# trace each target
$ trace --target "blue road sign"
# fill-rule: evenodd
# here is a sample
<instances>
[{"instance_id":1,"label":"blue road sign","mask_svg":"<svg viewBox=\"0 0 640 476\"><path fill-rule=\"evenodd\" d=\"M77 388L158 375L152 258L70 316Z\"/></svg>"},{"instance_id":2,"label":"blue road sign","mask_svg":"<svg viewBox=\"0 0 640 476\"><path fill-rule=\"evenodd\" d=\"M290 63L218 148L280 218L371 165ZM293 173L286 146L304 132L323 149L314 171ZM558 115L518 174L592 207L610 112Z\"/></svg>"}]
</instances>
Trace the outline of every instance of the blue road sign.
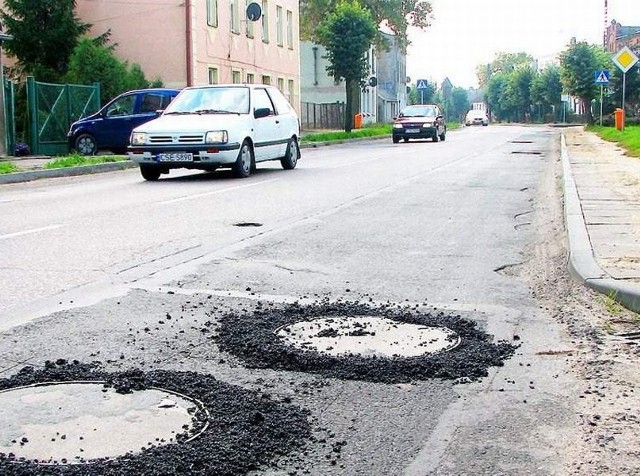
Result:
<instances>
[{"instance_id":1,"label":"blue road sign","mask_svg":"<svg viewBox=\"0 0 640 476\"><path fill-rule=\"evenodd\" d=\"M594 74L594 80L595 84L600 85L607 85L609 84L610 76L610 71L608 70L596 70Z\"/></svg>"},{"instance_id":2,"label":"blue road sign","mask_svg":"<svg viewBox=\"0 0 640 476\"><path fill-rule=\"evenodd\" d=\"M419 79L418 81L417 79L416 87L418 90L423 89L428 89L428 84L427 80L423 79Z\"/></svg>"}]
</instances>

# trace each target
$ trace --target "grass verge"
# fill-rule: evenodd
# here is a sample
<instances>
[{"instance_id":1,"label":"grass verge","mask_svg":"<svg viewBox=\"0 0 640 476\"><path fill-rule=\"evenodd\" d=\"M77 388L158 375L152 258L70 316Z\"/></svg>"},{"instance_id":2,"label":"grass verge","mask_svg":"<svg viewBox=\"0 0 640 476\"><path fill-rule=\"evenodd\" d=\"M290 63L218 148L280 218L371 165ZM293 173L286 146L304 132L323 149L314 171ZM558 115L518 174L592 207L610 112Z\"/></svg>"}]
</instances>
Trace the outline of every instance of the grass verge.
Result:
<instances>
[{"instance_id":1,"label":"grass verge","mask_svg":"<svg viewBox=\"0 0 640 476\"><path fill-rule=\"evenodd\" d=\"M608 141L617 143L626 150L627 155L635 157L640 157L640 125L631 125L625 126L624 131L620 131L614 127L610 127L594 125L587 127L587 130L597 133L602 138Z\"/></svg>"},{"instance_id":2,"label":"grass verge","mask_svg":"<svg viewBox=\"0 0 640 476\"><path fill-rule=\"evenodd\" d=\"M18 172L21 170L11 162L0 162L0 174L4 174Z\"/></svg>"},{"instance_id":3,"label":"grass verge","mask_svg":"<svg viewBox=\"0 0 640 476\"><path fill-rule=\"evenodd\" d=\"M372 124L370 125L366 125L361 129L354 129L349 133L342 131L327 131L307 134L303 134L301 138L301 143L329 142L333 141L367 137L371 137L391 135L392 131L392 124ZM460 124L456 122L447 123L447 130L454 130L459 128Z\"/></svg>"},{"instance_id":4,"label":"grass verge","mask_svg":"<svg viewBox=\"0 0 640 476\"><path fill-rule=\"evenodd\" d=\"M128 156L85 156L78 154L73 154L55 159L54 159L44 165L44 168L49 169L55 169L78 166L117 162L128 160Z\"/></svg>"}]
</instances>

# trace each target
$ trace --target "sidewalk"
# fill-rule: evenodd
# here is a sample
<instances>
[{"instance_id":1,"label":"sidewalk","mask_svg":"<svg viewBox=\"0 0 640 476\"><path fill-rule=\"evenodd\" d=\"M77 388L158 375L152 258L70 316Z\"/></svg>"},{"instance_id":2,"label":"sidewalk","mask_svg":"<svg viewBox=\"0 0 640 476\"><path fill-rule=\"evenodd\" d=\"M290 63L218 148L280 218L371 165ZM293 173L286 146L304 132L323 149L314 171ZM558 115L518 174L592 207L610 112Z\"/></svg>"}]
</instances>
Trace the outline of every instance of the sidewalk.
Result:
<instances>
[{"instance_id":1,"label":"sidewalk","mask_svg":"<svg viewBox=\"0 0 640 476\"><path fill-rule=\"evenodd\" d=\"M569 244L569 269L572 275L586 285L616 300L630 309L640 313L640 159L626 156L615 144L601 140L596 134L585 132L582 127L572 127L565 131L562 138L562 157L564 176L565 215Z\"/></svg>"}]
</instances>

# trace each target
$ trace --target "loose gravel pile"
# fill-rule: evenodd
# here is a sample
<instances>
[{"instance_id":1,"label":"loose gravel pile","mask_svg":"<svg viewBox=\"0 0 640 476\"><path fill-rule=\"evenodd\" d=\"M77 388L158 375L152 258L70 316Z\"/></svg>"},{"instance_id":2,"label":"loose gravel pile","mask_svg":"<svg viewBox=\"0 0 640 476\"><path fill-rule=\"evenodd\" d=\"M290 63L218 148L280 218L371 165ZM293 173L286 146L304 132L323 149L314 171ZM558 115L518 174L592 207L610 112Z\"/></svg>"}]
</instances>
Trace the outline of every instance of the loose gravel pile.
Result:
<instances>
[{"instance_id":1,"label":"loose gravel pile","mask_svg":"<svg viewBox=\"0 0 640 476\"><path fill-rule=\"evenodd\" d=\"M273 462L278 458L302 447L312 435L306 412L292 405L273 401L268 394L248 390L216 380L213 376L195 373L160 370L145 372L137 369L123 372L107 372L100 370L99 363L85 364L61 360L47 363L42 370L27 366L10 378L0 380L0 390L48 382L99 381L121 393L140 391L153 387L186 395L201 402L206 410L193 414L194 421L189 433L176 436L176 443L153 447L117 458L92 460L79 464L63 464L43 465L33 461L20 461L8 454L0 454L0 474L5 475L171 475L234 475L243 474ZM189 441L189 435L201 432L199 436Z\"/></svg>"},{"instance_id":2,"label":"loose gravel pile","mask_svg":"<svg viewBox=\"0 0 640 476\"><path fill-rule=\"evenodd\" d=\"M334 303L324 300L311 305L294 304L279 308L259 304L256 310L229 313L221 318L214 339L222 351L235 355L249 367L317 373L329 377L387 383L407 383L412 381L430 379L452 379L460 382L471 381L487 376L489 367L503 365L503 361L513 355L517 345L502 341L494 344L491 336L479 330L476 323L456 315L448 315L444 313L426 313L391 305L376 306L357 302L342 302ZM447 328L455 332L462 341L453 350L414 357L398 357L389 358L372 356L364 357L354 354L333 356L288 345L275 333L281 328L298 322L330 317L348 318L356 316L378 316L405 323Z\"/></svg>"}]
</instances>

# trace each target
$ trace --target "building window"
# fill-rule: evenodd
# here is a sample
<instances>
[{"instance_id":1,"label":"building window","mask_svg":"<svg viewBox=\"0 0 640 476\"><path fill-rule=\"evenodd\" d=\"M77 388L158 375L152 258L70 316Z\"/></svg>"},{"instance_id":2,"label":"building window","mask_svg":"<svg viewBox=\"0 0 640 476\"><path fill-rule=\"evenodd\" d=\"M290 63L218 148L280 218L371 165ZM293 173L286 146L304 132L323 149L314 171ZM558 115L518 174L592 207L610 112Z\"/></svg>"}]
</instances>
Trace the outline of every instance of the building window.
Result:
<instances>
[{"instance_id":1,"label":"building window","mask_svg":"<svg viewBox=\"0 0 640 476\"><path fill-rule=\"evenodd\" d=\"M287 23L286 28L286 35L287 47L291 49L293 49L293 12L288 10L287 9L286 16Z\"/></svg>"},{"instance_id":2,"label":"building window","mask_svg":"<svg viewBox=\"0 0 640 476\"><path fill-rule=\"evenodd\" d=\"M218 68L213 67L209 67L208 70L208 78L209 84L218 84L219 80Z\"/></svg>"},{"instance_id":3,"label":"building window","mask_svg":"<svg viewBox=\"0 0 640 476\"><path fill-rule=\"evenodd\" d=\"M294 80L289 79L291 80L288 80L287 97L290 103L294 103L293 102L295 95L295 91L294 86L295 88Z\"/></svg>"},{"instance_id":4,"label":"building window","mask_svg":"<svg viewBox=\"0 0 640 476\"><path fill-rule=\"evenodd\" d=\"M283 46L283 10L281 6L276 6L276 41L278 46Z\"/></svg>"},{"instance_id":5,"label":"building window","mask_svg":"<svg viewBox=\"0 0 640 476\"><path fill-rule=\"evenodd\" d=\"M250 19L246 18L245 17L246 25L246 36L250 38L254 38L254 22L249 20ZM245 13L246 9L250 3L254 0L245 0ZM246 14L244 16L246 17Z\"/></svg>"},{"instance_id":6,"label":"building window","mask_svg":"<svg viewBox=\"0 0 640 476\"><path fill-rule=\"evenodd\" d=\"M266 85L270 85L271 83L271 77L267 75L262 75L262 84Z\"/></svg>"},{"instance_id":7,"label":"building window","mask_svg":"<svg viewBox=\"0 0 640 476\"><path fill-rule=\"evenodd\" d=\"M218 7L217 0L208 0L206 5L207 9L207 23L209 26L216 27L218 26L218 13L217 9Z\"/></svg>"},{"instance_id":8,"label":"building window","mask_svg":"<svg viewBox=\"0 0 640 476\"><path fill-rule=\"evenodd\" d=\"M242 81L242 75L241 71L236 70L232 70L232 83L235 84L240 84Z\"/></svg>"},{"instance_id":9,"label":"building window","mask_svg":"<svg viewBox=\"0 0 640 476\"><path fill-rule=\"evenodd\" d=\"M277 88L283 93L285 92L284 85L285 87L285 83L284 78L277 78Z\"/></svg>"},{"instance_id":10,"label":"building window","mask_svg":"<svg viewBox=\"0 0 640 476\"><path fill-rule=\"evenodd\" d=\"M268 4L268 0L262 0L262 15L261 19L262 31L262 41L268 44L269 40L269 27Z\"/></svg>"},{"instance_id":11,"label":"building window","mask_svg":"<svg viewBox=\"0 0 640 476\"><path fill-rule=\"evenodd\" d=\"M239 21L238 4L239 0L230 0L230 28L233 33L239 33Z\"/></svg>"},{"instance_id":12,"label":"building window","mask_svg":"<svg viewBox=\"0 0 640 476\"><path fill-rule=\"evenodd\" d=\"M246 78L246 83L249 84L254 84L255 80L255 75L252 73L247 73Z\"/></svg>"}]
</instances>

